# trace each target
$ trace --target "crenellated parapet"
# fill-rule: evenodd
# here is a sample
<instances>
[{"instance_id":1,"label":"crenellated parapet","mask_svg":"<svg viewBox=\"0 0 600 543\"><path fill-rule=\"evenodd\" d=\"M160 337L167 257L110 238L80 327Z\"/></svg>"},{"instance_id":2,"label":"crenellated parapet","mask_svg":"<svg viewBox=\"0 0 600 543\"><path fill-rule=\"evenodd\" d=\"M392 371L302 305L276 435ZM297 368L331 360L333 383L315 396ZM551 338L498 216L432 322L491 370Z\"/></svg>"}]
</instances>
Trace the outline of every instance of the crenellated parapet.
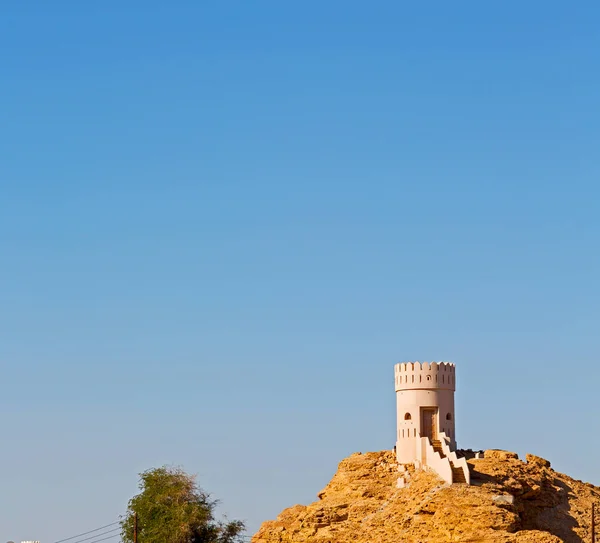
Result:
<instances>
[{"instance_id":1,"label":"crenellated parapet","mask_svg":"<svg viewBox=\"0 0 600 543\"><path fill-rule=\"evenodd\" d=\"M395 365L395 391L417 389L432 389L455 390L455 364L447 362L403 362Z\"/></svg>"}]
</instances>

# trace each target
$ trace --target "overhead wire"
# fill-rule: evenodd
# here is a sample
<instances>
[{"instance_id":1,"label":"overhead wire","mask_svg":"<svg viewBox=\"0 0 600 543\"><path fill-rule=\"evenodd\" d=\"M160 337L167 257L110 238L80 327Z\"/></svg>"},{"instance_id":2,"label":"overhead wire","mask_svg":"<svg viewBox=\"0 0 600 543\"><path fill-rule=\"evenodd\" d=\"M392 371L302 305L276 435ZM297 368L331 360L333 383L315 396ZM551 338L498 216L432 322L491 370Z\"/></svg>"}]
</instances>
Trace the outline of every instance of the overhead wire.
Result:
<instances>
[{"instance_id":1,"label":"overhead wire","mask_svg":"<svg viewBox=\"0 0 600 543\"><path fill-rule=\"evenodd\" d=\"M68 538L63 539L53 542L56 543L62 543L67 541L71 541L74 539L80 538L82 536L90 534L102 530L111 526L113 526L116 524L120 524L121 521L116 521L111 523L92 530L75 535ZM97 537L104 534L96 534L96 535L92 537Z\"/></svg>"},{"instance_id":2,"label":"overhead wire","mask_svg":"<svg viewBox=\"0 0 600 543\"><path fill-rule=\"evenodd\" d=\"M120 534L113 534L113 535L100 539L95 540L91 543L98 543L102 541L103 541L116 537L120 536Z\"/></svg>"},{"instance_id":3,"label":"overhead wire","mask_svg":"<svg viewBox=\"0 0 600 543\"><path fill-rule=\"evenodd\" d=\"M72 543L81 543L87 541L92 540L103 535L122 530L121 529L121 527L117 527L107 531L99 533L89 537L83 539L79 539ZM119 534L115 534L113 535L117 535ZM95 540L94 542L91 543L95 543Z\"/></svg>"},{"instance_id":4,"label":"overhead wire","mask_svg":"<svg viewBox=\"0 0 600 543\"><path fill-rule=\"evenodd\" d=\"M53 542L56 543L63 543L69 541L73 543L84 543L82 542L99 543L111 539L120 535L120 533L113 533L121 530L121 527L116 527L101 533L94 533L107 528L118 524L122 521L116 521L114 522L89 531L73 536ZM245 535L241 535L241 538L247 541L251 540L252 536ZM93 533L95 535L82 539L76 539ZM101 536L112 533L112 535L99 539L95 539Z\"/></svg>"}]
</instances>

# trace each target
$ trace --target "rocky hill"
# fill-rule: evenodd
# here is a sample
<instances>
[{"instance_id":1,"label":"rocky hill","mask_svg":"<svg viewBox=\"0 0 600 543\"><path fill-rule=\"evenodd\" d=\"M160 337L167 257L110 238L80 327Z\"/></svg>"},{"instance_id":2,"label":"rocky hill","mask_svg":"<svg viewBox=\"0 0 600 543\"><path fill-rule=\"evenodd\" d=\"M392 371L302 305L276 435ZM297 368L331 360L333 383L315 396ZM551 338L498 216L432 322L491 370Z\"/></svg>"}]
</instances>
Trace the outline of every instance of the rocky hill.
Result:
<instances>
[{"instance_id":1,"label":"rocky hill","mask_svg":"<svg viewBox=\"0 0 600 543\"><path fill-rule=\"evenodd\" d=\"M398 468L393 453L388 451L352 455L341 462L332 480L318 495L319 500L307 506L297 505L284 510L275 521L266 521L252 539L252 543L380 543L467 542L570 543L591 541L590 525L592 502L600 506L600 488L571 478L553 470L547 460L528 454L526 461L519 460L515 453L494 450L485 452L484 458L469 460L472 484L446 484L431 471L411 470L409 484L403 488L397 488ZM596 541L600 541L599 529Z\"/></svg>"}]
</instances>

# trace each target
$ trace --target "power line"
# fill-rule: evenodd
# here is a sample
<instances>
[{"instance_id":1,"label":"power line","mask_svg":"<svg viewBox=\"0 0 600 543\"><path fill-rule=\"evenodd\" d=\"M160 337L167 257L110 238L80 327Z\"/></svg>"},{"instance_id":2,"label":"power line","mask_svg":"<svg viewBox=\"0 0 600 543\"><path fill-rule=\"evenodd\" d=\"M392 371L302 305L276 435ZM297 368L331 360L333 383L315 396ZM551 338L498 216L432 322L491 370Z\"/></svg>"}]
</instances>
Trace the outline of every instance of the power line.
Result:
<instances>
[{"instance_id":1,"label":"power line","mask_svg":"<svg viewBox=\"0 0 600 543\"><path fill-rule=\"evenodd\" d=\"M80 543L94 539L97 537L111 533L116 531L120 531L122 529L119 527L106 531L83 539L79 539L73 543Z\"/></svg>"},{"instance_id":2,"label":"power line","mask_svg":"<svg viewBox=\"0 0 600 543\"><path fill-rule=\"evenodd\" d=\"M98 543L102 541L103 541L116 537L120 536L120 534L112 534L114 535L110 536L100 539L94 541L93 543Z\"/></svg>"},{"instance_id":3,"label":"power line","mask_svg":"<svg viewBox=\"0 0 600 543\"><path fill-rule=\"evenodd\" d=\"M111 523L89 531L54 542L55 543L61 543L75 539L80 537L86 535L90 534L120 523L120 521L116 521L116 522ZM104 534L95 534L97 535L93 537L96 537Z\"/></svg>"}]
</instances>

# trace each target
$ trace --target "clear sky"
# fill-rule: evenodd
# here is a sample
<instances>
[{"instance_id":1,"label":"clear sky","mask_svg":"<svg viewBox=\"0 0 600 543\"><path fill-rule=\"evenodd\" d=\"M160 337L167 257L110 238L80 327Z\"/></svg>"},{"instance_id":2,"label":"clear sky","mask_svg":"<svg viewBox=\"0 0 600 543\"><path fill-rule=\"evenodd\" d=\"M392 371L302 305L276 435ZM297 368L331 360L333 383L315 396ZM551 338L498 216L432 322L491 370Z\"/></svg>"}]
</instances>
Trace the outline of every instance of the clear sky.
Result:
<instances>
[{"instance_id":1,"label":"clear sky","mask_svg":"<svg viewBox=\"0 0 600 543\"><path fill-rule=\"evenodd\" d=\"M457 438L460 446L533 452L548 458L558 470L600 484L598 417L600 298L600 107L600 7L597 2L275 2L50 1L5 2L0 28L0 540L40 539L48 543L115 521L137 489L138 471L172 463L198 475L200 484L222 501L222 511L247 521L251 533L286 506L313 501L343 458L355 451L390 449L394 444L393 364L402 360L449 360L457 363Z\"/></svg>"}]
</instances>

